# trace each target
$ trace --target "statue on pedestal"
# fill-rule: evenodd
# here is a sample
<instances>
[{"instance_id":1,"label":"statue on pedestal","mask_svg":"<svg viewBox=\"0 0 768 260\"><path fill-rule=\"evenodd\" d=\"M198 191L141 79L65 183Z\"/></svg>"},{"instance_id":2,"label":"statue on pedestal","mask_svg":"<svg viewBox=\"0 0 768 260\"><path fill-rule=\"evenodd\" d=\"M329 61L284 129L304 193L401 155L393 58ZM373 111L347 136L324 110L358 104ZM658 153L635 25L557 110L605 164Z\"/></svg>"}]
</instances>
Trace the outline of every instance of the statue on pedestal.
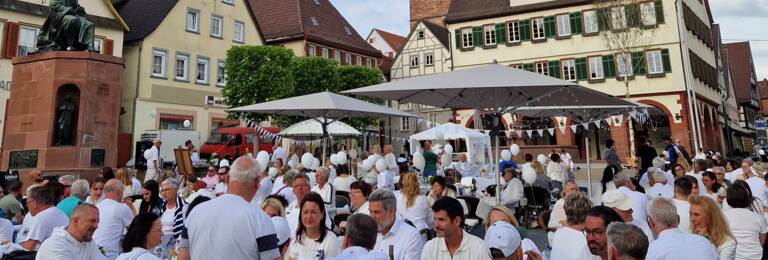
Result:
<instances>
[{"instance_id":1,"label":"statue on pedestal","mask_svg":"<svg viewBox=\"0 0 768 260\"><path fill-rule=\"evenodd\" d=\"M95 27L91 22L87 20L85 11L83 7L79 5L78 0L51 0L49 6L50 12L38 36L37 45L38 52L59 51L96 51L93 47L93 40Z\"/></svg>"},{"instance_id":2,"label":"statue on pedestal","mask_svg":"<svg viewBox=\"0 0 768 260\"><path fill-rule=\"evenodd\" d=\"M73 136L76 114L76 107L73 101L71 96L67 96L64 101L57 109L57 114L55 134L54 145L55 146L74 145L74 134Z\"/></svg>"}]
</instances>

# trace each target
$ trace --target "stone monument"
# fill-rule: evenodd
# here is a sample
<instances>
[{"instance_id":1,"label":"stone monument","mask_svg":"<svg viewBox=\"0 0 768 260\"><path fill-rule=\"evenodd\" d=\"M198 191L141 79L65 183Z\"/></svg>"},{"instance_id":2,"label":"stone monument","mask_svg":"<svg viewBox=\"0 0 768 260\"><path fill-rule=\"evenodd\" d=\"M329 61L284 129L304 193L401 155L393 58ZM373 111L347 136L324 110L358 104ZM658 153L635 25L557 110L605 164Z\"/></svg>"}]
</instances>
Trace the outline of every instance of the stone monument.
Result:
<instances>
[{"instance_id":1,"label":"stone monument","mask_svg":"<svg viewBox=\"0 0 768 260\"><path fill-rule=\"evenodd\" d=\"M42 169L45 175L58 175L71 174L92 178L102 166L116 166L118 126L121 101L124 58L92 53L93 26L85 17L85 12L76 0L51 0L49 6L51 11L38 38L38 51L34 54L13 59L12 87L7 106L0 170L19 170L22 181L28 183L27 172L33 169Z\"/></svg>"}]
</instances>

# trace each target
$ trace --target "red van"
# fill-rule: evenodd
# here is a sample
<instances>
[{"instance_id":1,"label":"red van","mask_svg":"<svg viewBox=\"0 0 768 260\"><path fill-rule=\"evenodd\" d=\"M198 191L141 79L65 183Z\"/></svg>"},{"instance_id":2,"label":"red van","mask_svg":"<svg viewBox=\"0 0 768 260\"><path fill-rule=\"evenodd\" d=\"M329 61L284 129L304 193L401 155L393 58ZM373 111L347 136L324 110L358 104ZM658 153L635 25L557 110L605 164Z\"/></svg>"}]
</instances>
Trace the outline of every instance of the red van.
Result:
<instances>
[{"instance_id":1,"label":"red van","mask_svg":"<svg viewBox=\"0 0 768 260\"><path fill-rule=\"evenodd\" d=\"M263 138L252 128L233 127L235 128L219 128L211 135L210 139L201 146L200 151L200 155L201 159L209 159L212 153L217 153L219 158L224 158L228 156L232 158L236 158L249 152L256 153L259 151L265 151L272 153L273 140L265 137ZM266 130L274 134L280 133L278 128L267 127Z\"/></svg>"}]
</instances>

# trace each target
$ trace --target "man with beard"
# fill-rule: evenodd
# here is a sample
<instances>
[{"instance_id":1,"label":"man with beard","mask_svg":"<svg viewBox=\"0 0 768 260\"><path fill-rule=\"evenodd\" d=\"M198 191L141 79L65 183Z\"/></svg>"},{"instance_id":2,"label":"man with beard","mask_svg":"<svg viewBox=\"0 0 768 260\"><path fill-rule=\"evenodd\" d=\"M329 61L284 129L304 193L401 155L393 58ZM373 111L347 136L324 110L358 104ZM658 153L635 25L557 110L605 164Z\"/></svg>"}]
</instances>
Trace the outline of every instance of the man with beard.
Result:
<instances>
[{"instance_id":1,"label":"man with beard","mask_svg":"<svg viewBox=\"0 0 768 260\"><path fill-rule=\"evenodd\" d=\"M607 243L608 242L606 232L609 224L615 222L622 222L622 219L613 209L606 206L595 206L588 211L584 226L584 230L586 235L588 246L591 254L598 256L603 260L606 260L608 256Z\"/></svg>"},{"instance_id":2,"label":"man with beard","mask_svg":"<svg viewBox=\"0 0 768 260\"><path fill-rule=\"evenodd\" d=\"M482 239L468 233L461 228L463 221L463 213L462 206L458 200L448 197L444 197L437 200L432 207L434 214L437 238L431 240L425 244L421 256L422 260L470 259L475 260L490 260L491 256L490 251Z\"/></svg>"},{"instance_id":3,"label":"man with beard","mask_svg":"<svg viewBox=\"0 0 768 260\"><path fill-rule=\"evenodd\" d=\"M418 230L414 227L407 224L400 218L396 217L397 200L394 194L390 191L386 189L378 189L371 194L368 199L370 214L378 225L378 233L375 245L373 251L383 253L395 260L403 260L420 259L424 242Z\"/></svg>"},{"instance_id":4,"label":"man with beard","mask_svg":"<svg viewBox=\"0 0 768 260\"><path fill-rule=\"evenodd\" d=\"M81 204L73 210L68 226L60 228L56 228L50 238L44 241L37 252L37 259L71 259L96 260L107 259L100 251L97 244L92 242L92 237L99 223L99 210L95 206L88 204Z\"/></svg>"}]
</instances>

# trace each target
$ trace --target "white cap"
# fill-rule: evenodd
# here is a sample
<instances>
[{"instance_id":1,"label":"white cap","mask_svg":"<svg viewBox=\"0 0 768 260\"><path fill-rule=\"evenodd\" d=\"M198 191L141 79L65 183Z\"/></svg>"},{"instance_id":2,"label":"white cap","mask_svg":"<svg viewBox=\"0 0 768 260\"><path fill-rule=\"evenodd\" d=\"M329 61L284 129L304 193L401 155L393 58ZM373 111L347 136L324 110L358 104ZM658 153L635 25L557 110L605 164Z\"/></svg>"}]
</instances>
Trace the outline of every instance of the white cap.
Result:
<instances>
[{"instance_id":1,"label":"white cap","mask_svg":"<svg viewBox=\"0 0 768 260\"><path fill-rule=\"evenodd\" d=\"M519 233L515 227L508 223L503 221L498 221L490 226L486 232L485 239L486 246L489 248L495 248L501 250L505 257L511 256L520 247L521 237Z\"/></svg>"},{"instance_id":2,"label":"white cap","mask_svg":"<svg viewBox=\"0 0 768 260\"><path fill-rule=\"evenodd\" d=\"M290 230L289 225L287 221L284 217L276 216L275 216L271 218L273 225L274 225L278 240L278 244L281 245L285 243L290 237Z\"/></svg>"},{"instance_id":3,"label":"white cap","mask_svg":"<svg viewBox=\"0 0 768 260\"><path fill-rule=\"evenodd\" d=\"M219 167L230 167L230 164L228 160L226 159L222 159L219 163Z\"/></svg>"},{"instance_id":4,"label":"white cap","mask_svg":"<svg viewBox=\"0 0 768 260\"><path fill-rule=\"evenodd\" d=\"M625 211L632 209L634 204L632 200L626 195L622 192L618 190L612 190L605 192L602 196L602 201L605 206L613 208L616 208L620 210Z\"/></svg>"}]
</instances>

